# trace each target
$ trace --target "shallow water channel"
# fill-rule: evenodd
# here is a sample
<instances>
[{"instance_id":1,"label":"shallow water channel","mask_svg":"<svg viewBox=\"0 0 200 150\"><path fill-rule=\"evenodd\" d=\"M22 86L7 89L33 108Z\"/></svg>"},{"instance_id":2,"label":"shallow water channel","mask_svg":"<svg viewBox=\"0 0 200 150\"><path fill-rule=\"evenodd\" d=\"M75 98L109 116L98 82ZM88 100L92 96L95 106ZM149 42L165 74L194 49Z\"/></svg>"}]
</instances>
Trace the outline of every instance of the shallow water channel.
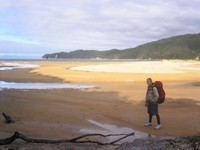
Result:
<instances>
[{"instance_id":1,"label":"shallow water channel","mask_svg":"<svg viewBox=\"0 0 200 150\"><path fill-rule=\"evenodd\" d=\"M25 90L35 90L39 89L37 90L46 89L84 89L93 88L96 86L90 85L75 84L61 83L22 83L10 82L0 81L0 90L4 90L4 89L8 90L8 89Z\"/></svg>"},{"instance_id":2,"label":"shallow water channel","mask_svg":"<svg viewBox=\"0 0 200 150\"><path fill-rule=\"evenodd\" d=\"M97 127L98 128L93 129L89 128L80 129L79 131L80 133L89 134L101 134L105 135L112 134L129 134L134 132L134 135L132 136L130 136L118 142L118 144L120 144L126 142L132 142L136 139L148 139L152 138L161 139L168 139L173 137L165 136L158 136L149 134L144 132L138 131L134 129L125 127L120 127L115 125L102 123L92 120L88 120L88 122L89 122ZM108 142L110 142L120 138L121 137L125 136L123 135L121 136L111 136L107 137Z\"/></svg>"}]
</instances>

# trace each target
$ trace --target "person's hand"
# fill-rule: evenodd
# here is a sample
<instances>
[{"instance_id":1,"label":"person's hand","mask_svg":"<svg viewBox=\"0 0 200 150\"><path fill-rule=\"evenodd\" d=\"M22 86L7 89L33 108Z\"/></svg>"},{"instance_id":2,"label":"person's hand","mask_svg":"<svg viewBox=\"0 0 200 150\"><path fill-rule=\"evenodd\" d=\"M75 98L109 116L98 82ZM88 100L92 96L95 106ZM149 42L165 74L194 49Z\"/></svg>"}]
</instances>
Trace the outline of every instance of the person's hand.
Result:
<instances>
[{"instance_id":1,"label":"person's hand","mask_svg":"<svg viewBox=\"0 0 200 150\"><path fill-rule=\"evenodd\" d=\"M145 107L149 106L148 105L147 101L145 104Z\"/></svg>"}]
</instances>

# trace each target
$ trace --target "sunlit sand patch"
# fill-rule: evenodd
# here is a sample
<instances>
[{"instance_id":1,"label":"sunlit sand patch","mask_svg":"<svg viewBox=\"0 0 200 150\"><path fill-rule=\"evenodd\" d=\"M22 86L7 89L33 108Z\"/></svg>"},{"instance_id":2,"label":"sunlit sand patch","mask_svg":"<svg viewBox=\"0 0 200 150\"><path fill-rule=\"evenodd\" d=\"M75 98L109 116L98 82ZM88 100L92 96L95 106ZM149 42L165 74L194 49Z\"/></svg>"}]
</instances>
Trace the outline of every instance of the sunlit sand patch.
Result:
<instances>
[{"instance_id":1,"label":"sunlit sand patch","mask_svg":"<svg viewBox=\"0 0 200 150\"><path fill-rule=\"evenodd\" d=\"M197 103L195 104L200 106L200 103Z\"/></svg>"},{"instance_id":2,"label":"sunlit sand patch","mask_svg":"<svg viewBox=\"0 0 200 150\"><path fill-rule=\"evenodd\" d=\"M162 73L164 74L177 73L185 73L185 70L200 70L200 68L193 67L192 68L191 63L177 62L168 62L156 61L154 62L132 62L109 64L96 65L92 65L82 66L72 67L71 70L81 71L98 72L117 73L147 73L145 74L152 73L158 74Z\"/></svg>"},{"instance_id":3,"label":"sunlit sand patch","mask_svg":"<svg viewBox=\"0 0 200 150\"><path fill-rule=\"evenodd\" d=\"M57 77L72 77L85 78L91 78L89 76L85 76L75 75L57 75Z\"/></svg>"}]
</instances>

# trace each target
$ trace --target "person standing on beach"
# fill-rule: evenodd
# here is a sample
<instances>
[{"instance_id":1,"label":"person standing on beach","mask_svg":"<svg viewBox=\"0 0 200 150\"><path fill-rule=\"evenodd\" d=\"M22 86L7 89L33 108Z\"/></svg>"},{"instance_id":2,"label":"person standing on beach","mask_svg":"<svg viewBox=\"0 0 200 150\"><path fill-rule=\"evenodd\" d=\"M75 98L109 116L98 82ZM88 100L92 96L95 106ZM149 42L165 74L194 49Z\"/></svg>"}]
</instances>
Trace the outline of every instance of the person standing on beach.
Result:
<instances>
[{"instance_id":1,"label":"person standing on beach","mask_svg":"<svg viewBox=\"0 0 200 150\"><path fill-rule=\"evenodd\" d=\"M158 105L157 101L159 97L159 94L157 88L155 87L153 82L151 78L147 78L146 82L147 82L148 87L147 88L146 97L146 101L145 106L147 107L147 111L149 115L149 117L148 121L143 125L148 126L152 126L152 117L155 115L157 119L157 126L154 128L157 130L161 128L160 119L160 117L158 111Z\"/></svg>"}]
</instances>

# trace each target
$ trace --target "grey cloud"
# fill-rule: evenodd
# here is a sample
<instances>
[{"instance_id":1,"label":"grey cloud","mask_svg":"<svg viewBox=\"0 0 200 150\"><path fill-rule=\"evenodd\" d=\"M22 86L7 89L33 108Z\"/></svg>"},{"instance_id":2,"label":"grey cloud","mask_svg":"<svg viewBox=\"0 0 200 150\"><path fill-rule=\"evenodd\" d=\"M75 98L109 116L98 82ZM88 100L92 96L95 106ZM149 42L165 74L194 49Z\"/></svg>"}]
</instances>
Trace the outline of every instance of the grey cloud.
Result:
<instances>
[{"instance_id":1,"label":"grey cloud","mask_svg":"<svg viewBox=\"0 0 200 150\"><path fill-rule=\"evenodd\" d=\"M18 17L10 15L4 16L4 22L6 19L6 23L12 23L13 28L17 28L21 25L19 36L24 36L24 38L32 39L41 43L38 47L49 49L61 49L65 50L84 49L96 49L103 50L115 48L123 49L124 48L133 47L143 43L174 35L199 32L200 26L200 12L198 8L200 4L199 0L183 1L179 0L169 1L159 0L161 1L143 0L139 1L127 0L98 0L94 1L90 0L78 0L74 1L70 0L61 0L57 1L51 0L46 1L34 0L24 1L26 0L17 0L14 2L9 0L5 3L1 0L0 1L3 3L0 9L15 10L17 14L19 12Z\"/></svg>"}]
</instances>

